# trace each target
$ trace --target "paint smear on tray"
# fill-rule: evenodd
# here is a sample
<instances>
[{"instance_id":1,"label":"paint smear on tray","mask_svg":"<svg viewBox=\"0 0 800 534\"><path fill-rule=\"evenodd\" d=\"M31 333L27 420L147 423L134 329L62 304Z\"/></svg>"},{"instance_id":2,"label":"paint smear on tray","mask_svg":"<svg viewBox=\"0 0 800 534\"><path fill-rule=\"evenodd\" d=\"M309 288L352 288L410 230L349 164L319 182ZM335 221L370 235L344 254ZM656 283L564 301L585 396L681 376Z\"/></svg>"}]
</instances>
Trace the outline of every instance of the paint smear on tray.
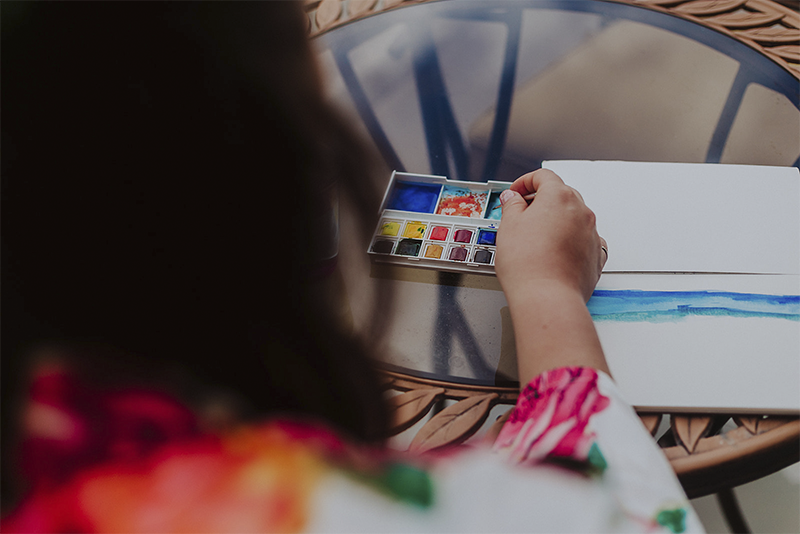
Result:
<instances>
[{"instance_id":1,"label":"paint smear on tray","mask_svg":"<svg viewBox=\"0 0 800 534\"><path fill-rule=\"evenodd\" d=\"M496 220L500 220L502 217L502 206L499 197L501 192L492 192L489 198L487 209L485 217L487 219Z\"/></svg>"},{"instance_id":2,"label":"paint smear on tray","mask_svg":"<svg viewBox=\"0 0 800 534\"><path fill-rule=\"evenodd\" d=\"M436 212L437 214L477 218L482 217L488 198L488 192L472 191L466 189L444 186Z\"/></svg>"}]
</instances>

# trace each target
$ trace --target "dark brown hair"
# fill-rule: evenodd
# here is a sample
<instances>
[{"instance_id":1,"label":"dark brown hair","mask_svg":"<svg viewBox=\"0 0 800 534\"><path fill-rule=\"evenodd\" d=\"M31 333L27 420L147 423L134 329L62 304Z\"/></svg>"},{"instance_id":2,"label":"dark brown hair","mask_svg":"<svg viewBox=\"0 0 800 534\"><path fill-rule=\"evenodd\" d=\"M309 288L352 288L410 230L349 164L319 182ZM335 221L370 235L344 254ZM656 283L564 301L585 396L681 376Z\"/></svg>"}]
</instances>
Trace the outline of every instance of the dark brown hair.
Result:
<instances>
[{"instance_id":1,"label":"dark brown hair","mask_svg":"<svg viewBox=\"0 0 800 534\"><path fill-rule=\"evenodd\" d=\"M186 3L139 2L10 4L3 2L2 153L2 348L4 401L17 389L23 356L40 342L72 347L114 348L130 372L158 379L167 368L183 369L198 381L235 392L254 416L281 411L318 416L363 441L382 438L387 418L365 345L341 327L334 302L320 294L311 281L320 275L319 230L313 219L333 184L371 231L377 198L369 174L375 161L348 125L324 100L300 2ZM4 421L8 421L12 404L4 402Z\"/></svg>"}]
</instances>

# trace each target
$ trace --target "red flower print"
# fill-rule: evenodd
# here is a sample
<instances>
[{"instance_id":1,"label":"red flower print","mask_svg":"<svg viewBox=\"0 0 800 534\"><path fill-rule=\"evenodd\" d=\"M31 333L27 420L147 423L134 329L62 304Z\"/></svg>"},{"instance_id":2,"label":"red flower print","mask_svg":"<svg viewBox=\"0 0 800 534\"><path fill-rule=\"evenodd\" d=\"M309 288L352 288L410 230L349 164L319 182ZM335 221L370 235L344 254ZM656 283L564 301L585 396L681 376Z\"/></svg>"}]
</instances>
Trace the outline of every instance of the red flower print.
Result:
<instances>
[{"instance_id":1,"label":"red flower print","mask_svg":"<svg viewBox=\"0 0 800 534\"><path fill-rule=\"evenodd\" d=\"M513 461L522 462L539 462L546 458L564 458L583 462L587 460L594 441L594 436L587 428L591 416L609 406L609 399L600 394L597 387L598 372L589 368L561 368L546 372L536 378L522 391L516 406L495 442L495 450L506 450Z\"/></svg>"}]
</instances>

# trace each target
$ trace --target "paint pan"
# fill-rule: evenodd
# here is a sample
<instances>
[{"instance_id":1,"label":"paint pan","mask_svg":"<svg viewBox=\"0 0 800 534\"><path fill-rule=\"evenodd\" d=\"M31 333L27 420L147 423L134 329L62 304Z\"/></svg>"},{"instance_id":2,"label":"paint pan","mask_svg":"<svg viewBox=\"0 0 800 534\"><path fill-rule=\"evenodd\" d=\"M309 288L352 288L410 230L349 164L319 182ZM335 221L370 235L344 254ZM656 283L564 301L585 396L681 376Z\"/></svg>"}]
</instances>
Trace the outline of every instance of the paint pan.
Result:
<instances>
[{"instance_id":1,"label":"paint pan","mask_svg":"<svg viewBox=\"0 0 800 534\"><path fill-rule=\"evenodd\" d=\"M494 274L494 265L496 254L496 237L500 223L499 194L511 185L507 182L468 182L452 180L439 176L393 172L381 206L381 216L368 250L372 260L447 271Z\"/></svg>"},{"instance_id":2,"label":"paint pan","mask_svg":"<svg viewBox=\"0 0 800 534\"><path fill-rule=\"evenodd\" d=\"M462 262L466 261L469 255L469 248L464 246L452 246L449 250L448 255L448 259L455 261Z\"/></svg>"},{"instance_id":3,"label":"paint pan","mask_svg":"<svg viewBox=\"0 0 800 534\"><path fill-rule=\"evenodd\" d=\"M497 233L496 230L486 229L480 229L478 233L477 244L482 245L496 245L496 237Z\"/></svg>"},{"instance_id":4,"label":"paint pan","mask_svg":"<svg viewBox=\"0 0 800 534\"><path fill-rule=\"evenodd\" d=\"M412 238L416 238L421 239L425 234L428 224L424 222L418 221L407 221L405 225L403 233L403 237Z\"/></svg>"},{"instance_id":5,"label":"paint pan","mask_svg":"<svg viewBox=\"0 0 800 534\"><path fill-rule=\"evenodd\" d=\"M424 256L426 258L441 259L443 254L444 248L442 245L436 244L428 244Z\"/></svg>"},{"instance_id":6,"label":"paint pan","mask_svg":"<svg viewBox=\"0 0 800 534\"><path fill-rule=\"evenodd\" d=\"M414 257L418 256L422 246L422 241L417 239L402 239L397 245L395 252L395 254L403 256L410 256Z\"/></svg>"},{"instance_id":7,"label":"paint pan","mask_svg":"<svg viewBox=\"0 0 800 534\"><path fill-rule=\"evenodd\" d=\"M391 236L396 237L399 233L401 226L402 228L403 221L393 220L382 220L379 234L383 236Z\"/></svg>"},{"instance_id":8,"label":"paint pan","mask_svg":"<svg viewBox=\"0 0 800 534\"><path fill-rule=\"evenodd\" d=\"M484 248L477 248L473 254L472 260L474 263L485 264L491 264L493 259L494 254L491 250Z\"/></svg>"},{"instance_id":9,"label":"paint pan","mask_svg":"<svg viewBox=\"0 0 800 534\"><path fill-rule=\"evenodd\" d=\"M447 240L450 234L451 228L446 226L436 225L432 225L428 238L432 240L441 241Z\"/></svg>"},{"instance_id":10,"label":"paint pan","mask_svg":"<svg viewBox=\"0 0 800 534\"><path fill-rule=\"evenodd\" d=\"M474 229L462 228L455 229L453 240L459 243L471 243L475 233Z\"/></svg>"},{"instance_id":11,"label":"paint pan","mask_svg":"<svg viewBox=\"0 0 800 534\"><path fill-rule=\"evenodd\" d=\"M373 253L382 254L390 254L394 250L395 242L394 240L382 239L378 239L372 244L371 250Z\"/></svg>"}]
</instances>

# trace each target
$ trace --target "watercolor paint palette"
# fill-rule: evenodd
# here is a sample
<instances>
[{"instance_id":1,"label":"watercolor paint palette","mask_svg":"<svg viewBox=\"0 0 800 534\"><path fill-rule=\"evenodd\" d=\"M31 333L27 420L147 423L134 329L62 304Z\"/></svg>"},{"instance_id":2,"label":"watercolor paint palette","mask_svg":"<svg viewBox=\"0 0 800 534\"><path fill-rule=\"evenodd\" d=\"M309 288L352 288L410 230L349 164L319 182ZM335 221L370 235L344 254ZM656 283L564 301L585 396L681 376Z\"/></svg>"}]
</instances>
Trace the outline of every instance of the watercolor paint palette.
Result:
<instances>
[{"instance_id":1,"label":"watercolor paint palette","mask_svg":"<svg viewBox=\"0 0 800 534\"><path fill-rule=\"evenodd\" d=\"M381 206L381 217L369 247L369 253L373 260L457 272L480 272L493 274L496 251L496 241L501 215L499 194L510 186L510 182L470 182L450 180L440 176L393 172Z\"/></svg>"}]
</instances>

